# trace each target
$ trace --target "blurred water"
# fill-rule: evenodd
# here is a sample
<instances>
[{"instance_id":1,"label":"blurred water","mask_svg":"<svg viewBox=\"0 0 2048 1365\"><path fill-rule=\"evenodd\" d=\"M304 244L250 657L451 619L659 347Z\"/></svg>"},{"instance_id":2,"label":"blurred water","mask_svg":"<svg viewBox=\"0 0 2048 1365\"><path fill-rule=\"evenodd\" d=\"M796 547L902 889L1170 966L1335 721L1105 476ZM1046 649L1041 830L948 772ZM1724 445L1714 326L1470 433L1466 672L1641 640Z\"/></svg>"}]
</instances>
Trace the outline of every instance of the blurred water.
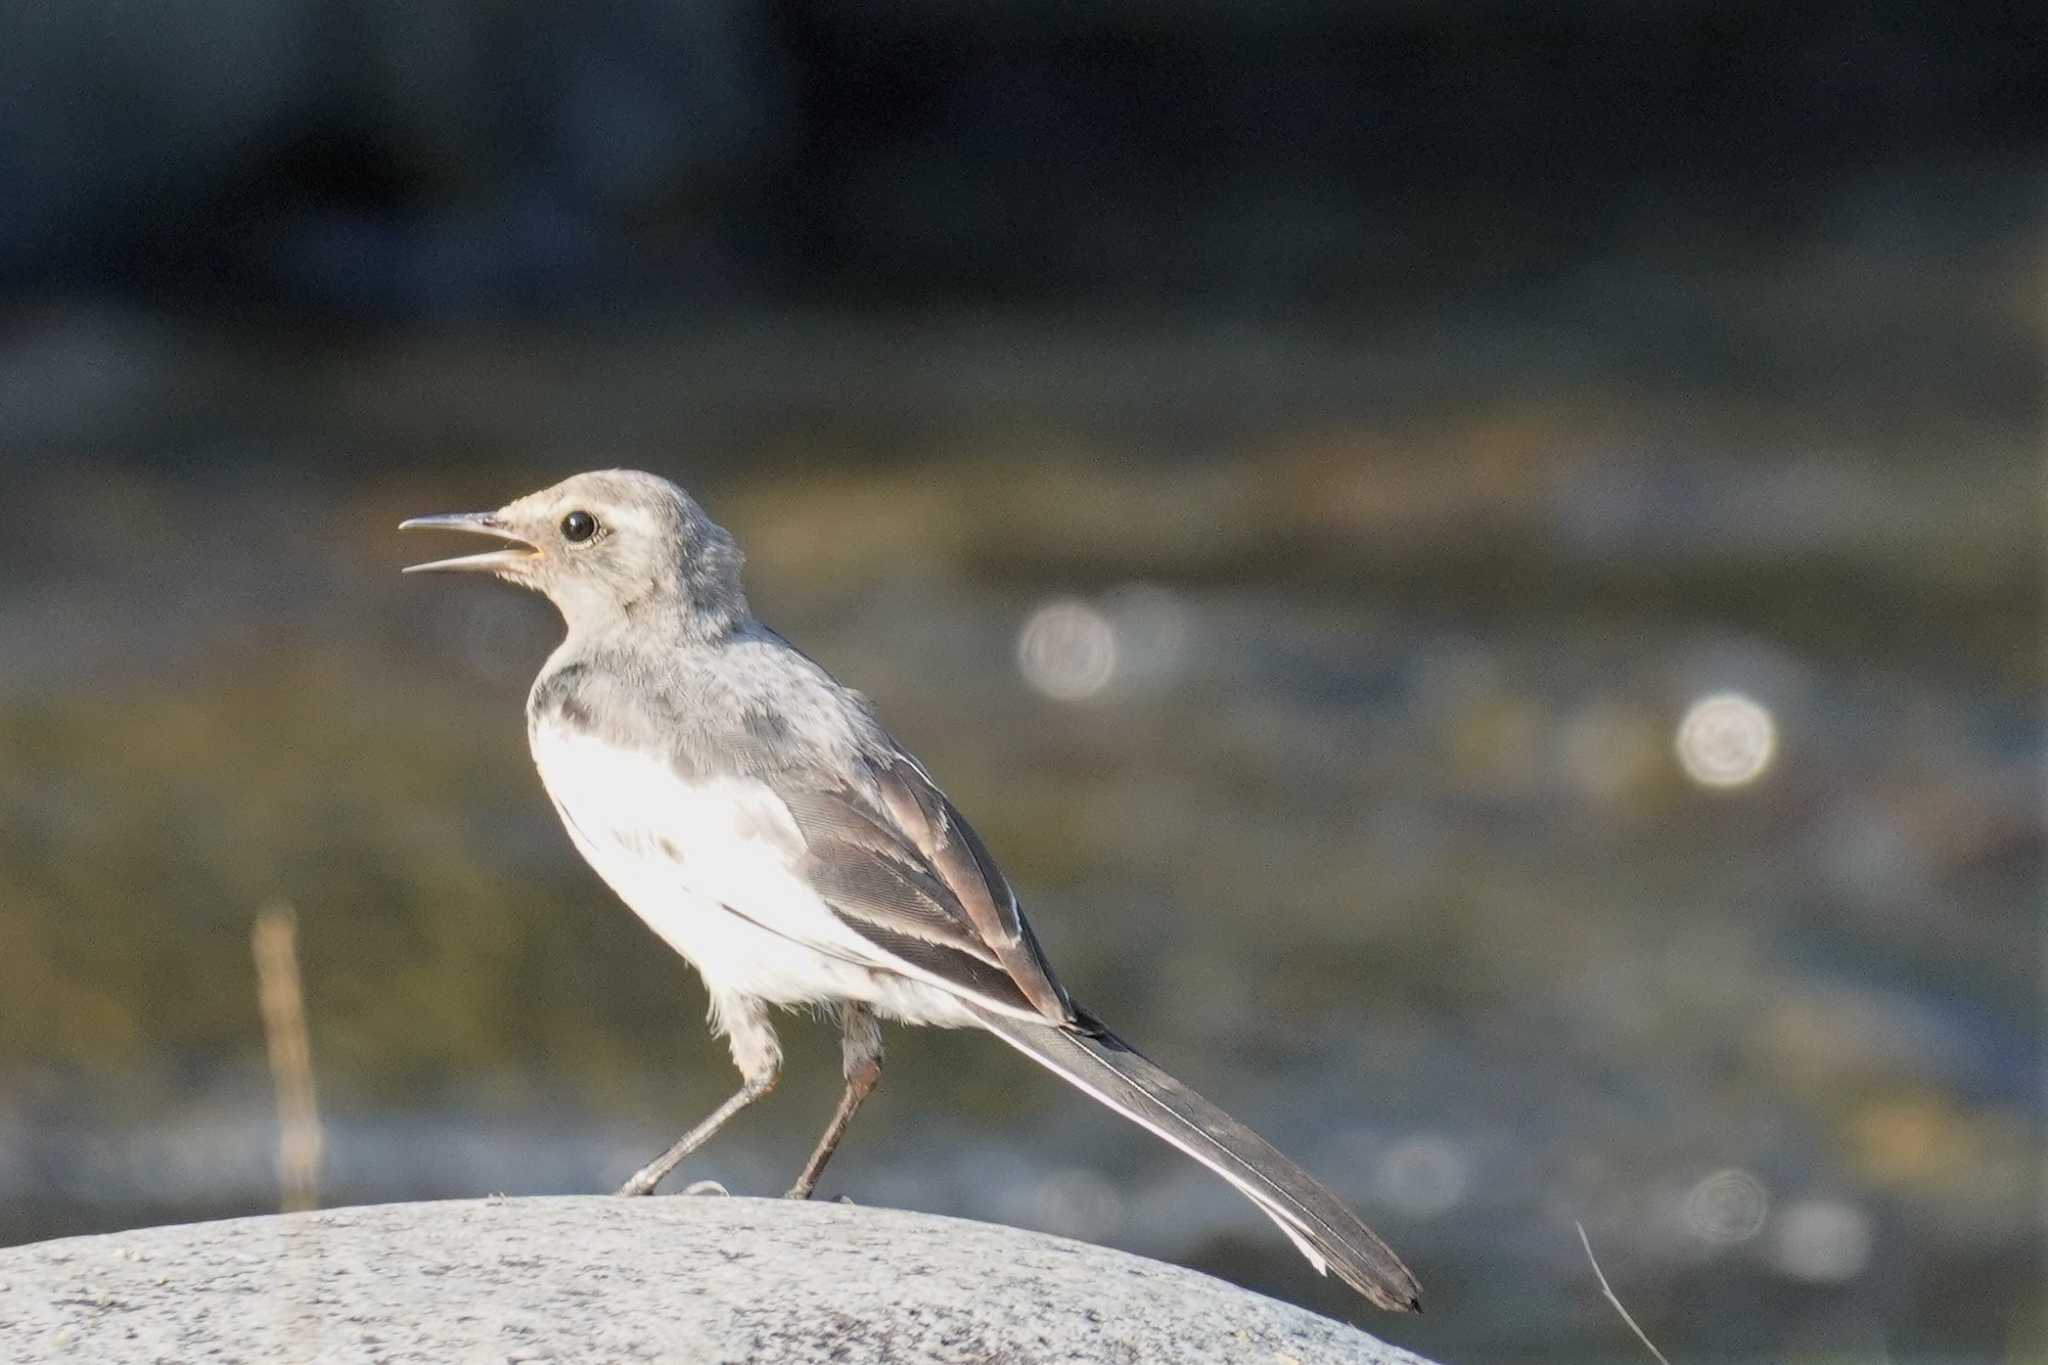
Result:
<instances>
[{"instance_id":1,"label":"blurred water","mask_svg":"<svg viewBox=\"0 0 2048 1365\"><path fill-rule=\"evenodd\" d=\"M1571 1230L1582 1220L1622 1296L1673 1358L2014 1356L2040 1289L2038 540L2024 428L1998 411L1932 439L1798 403L1717 411L1605 388L1387 413L1337 382L1364 354L1278 338L1250 368L1235 344L1176 334L1095 345L906 332L925 357L881 390L856 328L553 344L336 347L272 379L258 347L77 318L19 339L0 365L23 381L3 434L19 452L0 587L0 1241L266 1208L275 1200L246 925L272 895L298 905L334 1201L608 1188L730 1088L695 985L577 862L529 772L518 706L555 629L544 606L485 584L400 581L399 516L491 504L583 465L630 460L689 481L743 539L761 612L876 703L955 795L1008 868L1072 991L1358 1203L1432 1288L1432 1314L1387 1331L1436 1354L1563 1360L1628 1354ZM886 1083L826 1182L858 1200L995 1218L1180 1258L1335 1313L1353 1310L1225 1187L978 1038L896 1036ZM791 1080L686 1172L758 1194L783 1188L837 1092L827 1031L790 1021ZM1208 381L1207 410L1264 393L1254 417L1190 437L1165 416Z\"/></svg>"}]
</instances>

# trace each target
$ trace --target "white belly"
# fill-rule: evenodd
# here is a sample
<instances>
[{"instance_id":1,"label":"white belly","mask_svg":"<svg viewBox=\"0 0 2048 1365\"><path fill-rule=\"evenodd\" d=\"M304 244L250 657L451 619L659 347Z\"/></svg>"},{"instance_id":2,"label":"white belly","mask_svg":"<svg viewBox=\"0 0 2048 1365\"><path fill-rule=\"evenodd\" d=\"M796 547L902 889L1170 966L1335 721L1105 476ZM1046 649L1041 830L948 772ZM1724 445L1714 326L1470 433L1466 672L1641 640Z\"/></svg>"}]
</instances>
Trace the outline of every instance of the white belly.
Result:
<instances>
[{"instance_id":1,"label":"white belly","mask_svg":"<svg viewBox=\"0 0 2048 1365\"><path fill-rule=\"evenodd\" d=\"M529 735L539 773L575 845L597 873L654 932L695 966L713 994L738 994L784 1006L856 1000L906 1022L959 1026L976 1022L951 994L939 987L874 965L878 952L838 918L793 870L805 843L786 807L764 784L746 777L687 781L657 757L610 745L585 733L556 726L535 726Z\"/></svg>"}]
</instances>

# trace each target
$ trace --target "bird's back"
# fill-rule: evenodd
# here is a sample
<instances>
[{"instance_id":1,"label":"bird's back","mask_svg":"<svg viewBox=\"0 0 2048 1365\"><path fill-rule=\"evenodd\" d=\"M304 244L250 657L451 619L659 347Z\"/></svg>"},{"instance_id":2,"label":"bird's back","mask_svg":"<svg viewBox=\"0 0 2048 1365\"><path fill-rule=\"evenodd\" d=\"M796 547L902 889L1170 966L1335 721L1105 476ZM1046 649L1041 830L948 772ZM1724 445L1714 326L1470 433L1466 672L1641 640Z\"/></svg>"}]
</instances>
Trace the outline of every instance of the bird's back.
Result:
<instances>
[{"instance_id":1,"label":"bird's back","mask_svg":"<svg viewBox=\"0 0 2048 1365\"><path fill-rule=\"evenodd\" d=\"M542 670L529 693L527 714L530 738L550 729L569 730L634 752L661 753L678 774L688 778L759 777L799 770L857 771L867 759L892 747L860 695L838 685L820 666L759 625L714 643L640 638L595 642L565 641Z\"/></svg>"}]
</instances>

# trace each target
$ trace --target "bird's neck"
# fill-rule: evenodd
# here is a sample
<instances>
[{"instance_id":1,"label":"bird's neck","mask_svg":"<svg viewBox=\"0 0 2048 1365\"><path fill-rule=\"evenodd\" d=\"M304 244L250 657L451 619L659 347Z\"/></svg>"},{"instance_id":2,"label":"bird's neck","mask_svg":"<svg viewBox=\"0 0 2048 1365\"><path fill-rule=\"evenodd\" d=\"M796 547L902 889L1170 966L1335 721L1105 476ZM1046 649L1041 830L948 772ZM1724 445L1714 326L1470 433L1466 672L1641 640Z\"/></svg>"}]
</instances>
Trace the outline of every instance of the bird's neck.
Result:
<instances>
[{"instance_id":1,"label":"bird's neck","mask_svg":"<svg viewBox=\"0 0 2048 1365\"><path fill-rule=\"evenodd\" d=\"M656 652L716 649L747 632L751 619L742 603L738 611L699 608L668 599L646 599L621 610L590 617L566 616L567 633L557 657L577 658L624 649Z\"/></svg>"}]
</instances>

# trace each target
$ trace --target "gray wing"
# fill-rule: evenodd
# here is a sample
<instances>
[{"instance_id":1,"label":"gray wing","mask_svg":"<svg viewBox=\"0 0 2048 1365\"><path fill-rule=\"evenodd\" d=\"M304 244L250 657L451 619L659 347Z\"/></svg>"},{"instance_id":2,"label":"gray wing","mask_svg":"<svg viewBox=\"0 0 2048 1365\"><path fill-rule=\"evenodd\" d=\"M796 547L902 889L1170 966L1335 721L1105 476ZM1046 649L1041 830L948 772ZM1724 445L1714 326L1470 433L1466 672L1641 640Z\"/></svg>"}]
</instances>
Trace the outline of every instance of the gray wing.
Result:
<instances>
[{"instance_id":1,"label":"gray wing","mask_svg":"<svg viewBox=\"0 0 2048 1365\"><path fill-rule=\"evenodd\" d=\"M972 994L1066 1025L1077 1021L1075 1008L1053 975L1007 881L976 834L914 759L896 749L865 763L872 790L851 784L794 789L785 782L773 782L807 842L801 869L829 907L846 925L890 954Z\"/></svg>"}]
</instances>

